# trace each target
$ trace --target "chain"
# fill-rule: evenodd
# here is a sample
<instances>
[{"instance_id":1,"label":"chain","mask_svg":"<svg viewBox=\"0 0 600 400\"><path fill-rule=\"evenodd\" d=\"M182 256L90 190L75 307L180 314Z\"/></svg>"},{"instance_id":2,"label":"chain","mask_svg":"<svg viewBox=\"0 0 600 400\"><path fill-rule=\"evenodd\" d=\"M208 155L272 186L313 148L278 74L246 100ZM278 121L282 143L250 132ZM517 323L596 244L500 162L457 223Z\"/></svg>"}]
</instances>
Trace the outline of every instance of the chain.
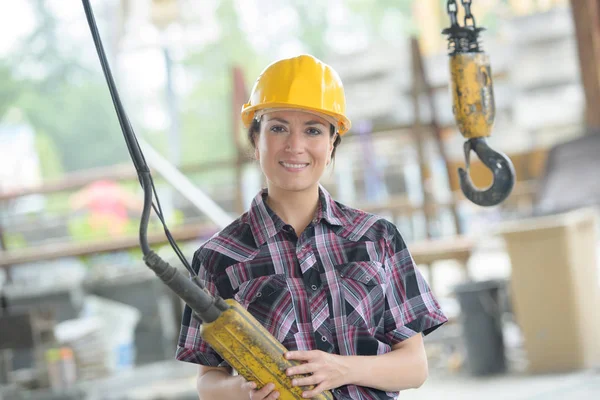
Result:
<instances>
[{"instance_id":1,"label":"chain","mask_svg":"<svg viewBox=\"0 0 600 400\"><path fill-rule=\"evenodd\" d=\"M458 20L457 15L458 11L458 7L455 0L448 0L447 3L447 12L450 18L451 24L453 26L457 26L458 24Z\"/></svg>"},{"instance_id":2,"label":"chain","mask_svg":"<svg viewBox=\"0 0 600 400\"><path fill-rule=\"evenodd\" d=\"M457 19L458 9L457 0L447 0L447 12L450 18L451 26L443 30L443 33L448 35L448 44L450 54L468 52L479 52L481 50L478 38L479 32L483 30L482 28L477 28L475 18L472 13L472 0L460 0L465 12L464 21L464 26L460 26Z\"/></svg>"},{"instance_id":3,"label":"chain","mask_svg":"<svg viewBox=\"0 0 600 400\"><path fill-rule=\"evenodd\" d=\"M469 27L476 28L476 22L471 10L472 0L461 0L462 5L465 11L464 23L465 27ZM457 26L458 24L457 13L458 15L458 8L456 0L447 0L447 12L450 18L451 26Z\"/></svg>"},{"instance_id":4,"label":"chain","mask_svg":"<svg viewBox=\"0 0 600 400\"><path fill-rule=\"evenodd\" d=\"M465 10L465 14L464 21L465 26L470 26L474 28L476 27L476 22L471 10L472 0L461 0L463 6Z\"/></svg>"}]
</instances>

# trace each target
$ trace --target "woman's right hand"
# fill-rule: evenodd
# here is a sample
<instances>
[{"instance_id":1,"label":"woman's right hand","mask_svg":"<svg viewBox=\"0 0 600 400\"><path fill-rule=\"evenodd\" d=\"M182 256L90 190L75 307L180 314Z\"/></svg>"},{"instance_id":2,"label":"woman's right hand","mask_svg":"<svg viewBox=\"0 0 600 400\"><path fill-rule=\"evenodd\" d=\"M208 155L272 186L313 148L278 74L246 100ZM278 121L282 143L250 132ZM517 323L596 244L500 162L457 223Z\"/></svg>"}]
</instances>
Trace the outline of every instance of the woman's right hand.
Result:
<instances>
[{"instance_id":1,"label":"woman's right hand","mask_svg":"<svg viewBox=\"0 0 600 400\"><path fill-rule=\"evenodd\" d=\"M256 390L256 384L253 382L244 382L242 385L243 388L249 392L249 400L274 400L279 398L279 392L274 390L275 389L275 385L271 383L268 384L259 390Z\"/></svg>"}]
</instances>

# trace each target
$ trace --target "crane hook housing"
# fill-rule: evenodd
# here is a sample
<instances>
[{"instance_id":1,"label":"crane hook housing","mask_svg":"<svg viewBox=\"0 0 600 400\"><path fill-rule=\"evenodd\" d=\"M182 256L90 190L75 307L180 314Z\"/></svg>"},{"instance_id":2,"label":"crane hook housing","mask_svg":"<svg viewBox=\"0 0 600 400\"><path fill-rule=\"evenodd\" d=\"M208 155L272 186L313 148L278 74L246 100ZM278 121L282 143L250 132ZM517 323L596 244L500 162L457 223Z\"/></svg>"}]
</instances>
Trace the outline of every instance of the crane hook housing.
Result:
<instances>
[{"instance_id":1,"label":"crane hook housing","mask_svg":"<svg viewBox=\"0 0 600 400\"><path fill-rule=\"evenodd\" d=\"M449 36L449 61L451 84L452 110L457 126L463 137L467 139L464 146L466 169L458 168L462 193L472 202L481 206L494 206L505 200L511 194L515 180L515 173L513 164L507 156L490 148L485 139L491 135L495 119L495 104L492 74L488 55L481 49L478 39L479 32L484 28L476 27L469 8L469 18L464 19L473 21L471 26L459 26L456 19L456 2L450 0L448 6L452 24L442 32ZM470 153L473 149L480 159L492 172L494 179L492 185L484 190L475 189L468 173L470 162Z\"/></svg>"}]
</instances>

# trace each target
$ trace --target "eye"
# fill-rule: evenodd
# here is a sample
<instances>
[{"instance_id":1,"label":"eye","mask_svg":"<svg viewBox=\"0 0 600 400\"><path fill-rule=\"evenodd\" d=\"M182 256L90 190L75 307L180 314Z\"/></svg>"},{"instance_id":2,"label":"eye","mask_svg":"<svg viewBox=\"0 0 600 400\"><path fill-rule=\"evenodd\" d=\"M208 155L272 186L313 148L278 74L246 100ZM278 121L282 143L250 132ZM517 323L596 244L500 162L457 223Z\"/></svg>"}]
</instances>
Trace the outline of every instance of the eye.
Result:
<instances>
[{"instance_id":1,"label":"eye","mask_svg":"<svg viewBox=\"0 0 600 400\"><path fill-rule=\"evenodd\" d=\"M307 131L308 134L312 136L316 136L321 134L322 133L319 129L313 128L309 128Z\"/></svg>"},{"instance_id":2,"label":"eye","mask_svg":"<svg viewBox=\"0 0 600 400\"><path fill-rule=\"evenodd\" d=\"M277 133L280 133L285 132L285 127L284 127L280 125L275 125L270 128L270 131Z\"/></svg>"}]
</instances>

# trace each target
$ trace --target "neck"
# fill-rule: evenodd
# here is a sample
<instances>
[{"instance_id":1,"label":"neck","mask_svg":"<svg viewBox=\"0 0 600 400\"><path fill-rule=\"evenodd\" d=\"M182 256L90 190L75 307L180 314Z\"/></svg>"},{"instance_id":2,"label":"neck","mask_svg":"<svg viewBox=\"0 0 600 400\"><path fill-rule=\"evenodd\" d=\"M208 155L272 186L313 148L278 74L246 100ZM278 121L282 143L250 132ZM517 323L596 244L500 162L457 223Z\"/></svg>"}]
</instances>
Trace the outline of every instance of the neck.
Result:
<instances>
[{"instance_id":1,"label":"neck","mask_svg":"<svg viewBox=\"0 0 600 400\"><path fill-rule=\"evenodd\" d=\"M303 191L288 191L273 187L268 184L268 190L267 203L272 210L286 223L292 226L299 236L310 223L314 216L318 206L319 196L319 189L318 185Z\"/></svg>"}]
</instances>

